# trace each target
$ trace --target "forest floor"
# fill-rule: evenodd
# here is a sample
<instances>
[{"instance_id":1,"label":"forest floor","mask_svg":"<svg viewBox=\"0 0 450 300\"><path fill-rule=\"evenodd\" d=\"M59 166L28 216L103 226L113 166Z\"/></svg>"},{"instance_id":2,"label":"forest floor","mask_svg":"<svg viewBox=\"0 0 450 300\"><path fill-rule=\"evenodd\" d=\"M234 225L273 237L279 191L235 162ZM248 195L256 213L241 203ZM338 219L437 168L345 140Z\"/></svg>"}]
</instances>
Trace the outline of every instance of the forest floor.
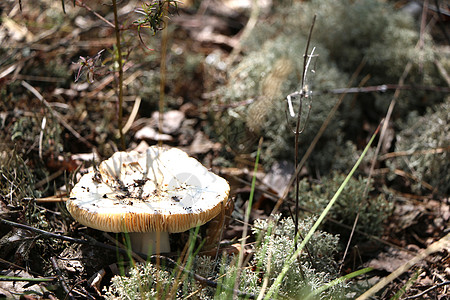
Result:
<instances>
[{"instance_id":1,"label":"forest floor","mask_svg":"<svg viewBox=\"0 0 450 300\"><path fill-rule=\"evenodd\" d=\"M97 298L115 272L109 269L118 261L116 251L107 251L97 244L114 245L114 238L105 233L82 226L72 219L63 205L69 196L67 192L85 172L123 148L117 124L118 115L117 86L114 57L117 53L111 6L66 2L64 14L60 1L6 1L0 4L0 178L0 296L27 299L64 297L69 291L71 298ZM215 92L227 83L227 59L234 54L239 61L240 37L250 17L250 4L238 10L230 8L233 1L209 1L183 6L169 18L169 27L153 35L149 29L143 29L140 38L136 25L128 20L136 17L135 10L138 5L131 0L129 4L119 3L124 49L124 141L125 149L143 151L160 140L166 145L180 148L203 163L206 167L228 180L231 187L230 198L236 201L222 236L223 241L237 242L245 228L242 222L247 201L251 192L255 152L247 153L234 144L233 136L222 140L213 127L211 114L227 108L213 102ZM343 276L366 266L374 269L364 278L370 286L404 266L403 271L384 286L374 299L387 299L397 295L401 299L450 299L450 243L449 239L450 203L449 195L440 193L430 187L417 194L410 187L411 179L398 169L399 180L387 180L388 171L375 167L375 190L370 193L389 193L394 208L383 224L383 233L351 244L345 258L343 248L335 255ZM292 172L293 157L290 166L267 164L262 155L258 171L250 224L256 219L269 217ZM171 238L174 254L182 250L187 237L181 234ZM278 211L288 217L294 206L292 199L285 199ZM95 288L89 280L102 270L107 273ZM304 167L299 176L314 181L315 172ZM337 232L348 239L349 227L340 227ZM161 98L164 102L164 117L160 119L158 113ZM22 281L16 277L33 278L37 281ZM415 261L426 248L431 251ZM449 152L447 140L441 151ZM369 128L360 140L367 140ZM363 119L361 128L371 122ZM163 131L157 131L161 119ZM98 241L96 245L88 244L92 239ZM167 59L167 65L161 66L162 59ZM236 105L247 105L244 100ZM369 174L367 166L362 173Z\"/></svg>"}]
</instances>

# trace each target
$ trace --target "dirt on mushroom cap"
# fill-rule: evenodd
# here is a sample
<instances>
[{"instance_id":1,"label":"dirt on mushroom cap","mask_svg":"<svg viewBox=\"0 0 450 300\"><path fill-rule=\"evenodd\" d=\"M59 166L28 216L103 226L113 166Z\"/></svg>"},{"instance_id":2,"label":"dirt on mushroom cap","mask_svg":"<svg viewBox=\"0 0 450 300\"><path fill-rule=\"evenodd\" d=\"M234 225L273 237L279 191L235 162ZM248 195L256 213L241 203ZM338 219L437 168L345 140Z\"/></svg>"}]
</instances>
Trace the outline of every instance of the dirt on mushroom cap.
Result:
<instances>
[{"instance_id":1,"label":"dirt on mushroom cap","mask_svg":"<svg viewBox=\"0 0 450 300\"><path fill-rule=\"evenodd\" d=\"M86 226L105 231L114 232L139 232L154 231L181 232L193 227L204 224L219 214L228 197L229 186L226 180L210 172L195 159L190 157L184 152L175 148L162 148L154 146L149 148L147 152L140 154L136 152L117 152L109 159L101 163L98 171L93 171L83 176L71 192L71 196L66 205L73 217Z\"/></svg>"}]
</instances>

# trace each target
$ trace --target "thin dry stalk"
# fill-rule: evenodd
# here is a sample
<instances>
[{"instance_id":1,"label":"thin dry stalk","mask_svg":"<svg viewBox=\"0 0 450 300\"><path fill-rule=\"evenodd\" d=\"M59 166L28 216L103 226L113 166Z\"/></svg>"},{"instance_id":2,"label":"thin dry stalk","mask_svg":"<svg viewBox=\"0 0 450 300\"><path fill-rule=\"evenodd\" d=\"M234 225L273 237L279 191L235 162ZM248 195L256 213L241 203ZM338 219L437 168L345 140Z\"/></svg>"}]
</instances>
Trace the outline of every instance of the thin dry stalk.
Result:
<instances>
[{"instance_id":1,"label":"thin dry stalk","mask_svg":"<svg viewBox=\"0 0 450 300\"><path fill-rule=\"evenodd\" d=\"M166 58L167 54L167 49L169 34L168 29L163 30L161 42L161 52L160 75L160 82L159 105L159 109L158 130L159 134L162 134L164 112L165 102L165 86L166 82L167 64ZM168 15L168 5L163 7L164 16ZM162 140L158 140L158 145L162 147ZM169 22L167 17L165 22ZM163 26L167 27L167 23Z\"/></svg>"},{"instance_id":2,"label":"thin dry stalk","mask_svg":"<svg viewBox=\"0 0 450 300\"><path fill-rule=\"evenodd\" d=\"M123 64L122 57L121 40L119 24L118 17L117 1L113 0L114 24L116 39L118 71L118 100L119 104L118 111L118 124L120 139L121 146L122 150L125 150L125 141L123 133L123 123L122 125L123 119Z\"/></svg>"},{"instance_id":3,"label":"thin dry stalk","mask_svg":"<svg viewBox=\"0 0 450 300\"><path fill-rule=\"evenodd\" d=\"M381 156L379 158L380 161L387 160L393 158L404 156L420 155L433 154L439 154L450 151L450 146L446 146L448 147L443 147L431 149L427 149L415 151L400 151L388 153Z\"/></svg>"},{"instance_id":4,"label":"thin dry stalk","mask_svg":"<svg viewBox=\"0 0 450 300\"><path fill-rule=\"evenodd\" d=\"M309 109L305 121L303 128L300 129L301 118L302 112L302 102L303 98L308 96L305 91L306 73L308 69L309 63L314 50L311 52L311 56L308 56L311 39L316 19L316 15L314 15L310 29L309 33L306 47L304 57L302 76L301 83L300 104L298 110L297 117L297 121L295 133L295 160L294 165L298 167L299 153L298 155L299 147L299 137L301 133L304 129L308 121L309 115L311 109L311 105L309 105ZM295 252L297 249L297 240L299 235L303 239L299 233L298 229L299 217L299 188L300 184L299 179L299 174L295 174L295 184L296 182L295 191L295 213L293 217L295 223L294 234L294 246ZM301 267L302 275L304 275Z\"/></svg>"},{"instance_id":5,"label":"thin dry stalk","mask_svg":"<svg viewBox=\"0 0 450 300\"><path fill-rule=\"evenodd\" d=\"M293 176L291 178L284 191L282 196L278 200L271 213L271 214L275 214L278 210L286 198L295 179L299 174L306 161L309 157L314 149L318 141L327 127L343 100L346 94L342 94L341 96L332 109L323 123L318 132L311 143L306 152L297 166ZM348 86L350 87L354 81L361 71L365 64L365 59L360 64L357 69L354 73L351 78Z\"/></svg>"}]
</instances>

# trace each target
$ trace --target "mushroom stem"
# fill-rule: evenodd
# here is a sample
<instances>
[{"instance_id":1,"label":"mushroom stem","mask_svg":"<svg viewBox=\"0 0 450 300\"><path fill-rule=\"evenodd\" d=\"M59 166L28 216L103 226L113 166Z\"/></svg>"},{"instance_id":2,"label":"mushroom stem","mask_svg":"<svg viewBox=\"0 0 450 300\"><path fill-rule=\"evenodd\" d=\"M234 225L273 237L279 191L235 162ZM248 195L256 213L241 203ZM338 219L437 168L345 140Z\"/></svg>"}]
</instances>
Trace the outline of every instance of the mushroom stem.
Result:
<instances>
[{"instance_id":1,"label":"mushroom stem","mask_svg":"<svg viewBox=\"0 0 450 300\"><path fill-rule=\"evenodd\" d=\"M131 243L132 249L137 252L151 255L157 253L158 247L157 243L159 240L159 253L166 253L170 252L169 236L168 232L130 232L129 235Z\"/></svg>"}]
</instances>

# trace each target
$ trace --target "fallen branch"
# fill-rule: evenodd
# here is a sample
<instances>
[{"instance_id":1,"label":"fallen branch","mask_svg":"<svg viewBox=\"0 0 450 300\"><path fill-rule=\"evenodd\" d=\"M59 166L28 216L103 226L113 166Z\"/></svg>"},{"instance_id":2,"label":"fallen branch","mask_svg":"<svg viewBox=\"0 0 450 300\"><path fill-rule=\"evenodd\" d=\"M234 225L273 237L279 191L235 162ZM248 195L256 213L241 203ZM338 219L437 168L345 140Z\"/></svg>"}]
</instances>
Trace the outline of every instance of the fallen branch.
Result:
<instances>
[{"instance_id":1,"label":"fallen branch","mask_svg":"<svg viewBox=\"0 0 450 300\"><path fill-rule=\"evenodd\" d=\"M387 153L381 156L380 156L379 160L381 161L401 156L423 155L428 154L440 154L446 152L450 152L450 146L446 147L444 147L432 149L427 149L415 151L402 151Z\"/></svg>"},{"instance_id":2,"label":"fallen branch","mask_svg":"<svg viewBox=\"0 0 450 300\"><path fill-rule=\"evenodd\" d=\"M43 237L50 238L54 238L74 243L89 245L98 247L114 251L120 250L113 246L106 244L93 240L88 241L88 240L79 239L53 233L39 229L23 224L18 223L1 218L0 219L0 223L19 228L31 231L36 233ZM127 254L125 250L122 254Z\"/></svg>"}]
</instances>

